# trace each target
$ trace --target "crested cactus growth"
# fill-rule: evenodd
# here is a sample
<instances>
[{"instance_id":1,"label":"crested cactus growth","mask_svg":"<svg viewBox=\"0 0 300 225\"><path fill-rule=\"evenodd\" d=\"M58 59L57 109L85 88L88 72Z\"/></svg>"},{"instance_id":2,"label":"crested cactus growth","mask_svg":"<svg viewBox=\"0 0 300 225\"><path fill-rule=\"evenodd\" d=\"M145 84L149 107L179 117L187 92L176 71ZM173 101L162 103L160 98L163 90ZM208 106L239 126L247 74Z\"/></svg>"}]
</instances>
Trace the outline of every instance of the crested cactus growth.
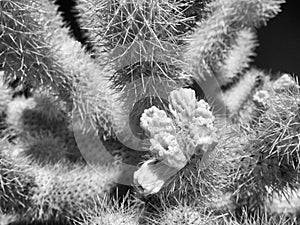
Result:
<instances>
[{"instance_id":1,"label":"crested cactus growth","mask_svg":"<svg viewBox=\"0 0 300 225\"><path fill-rule=\"evenodd\" d=\"M199 155L202 161L207 160L207 156L213 148L212 147L213 143L216 142L216 136L215 129L213 125L214 117L211 112L208 104L203 100L197 101L193 89L182 89L171 91L169 99L170 104L169 107L172 117L168 117L164 111L158 109L154 106L146 110L141 118L141 125L150 135L150 151L154 156L150 161L146 161L140 169L135 172L135 179L136 183L144 188L146 193L154 193L159 191L166 181L180 170L184 168L194 154ZM151 174L153 179L145 180L145 173ZM158 185L156 179L160 180Z\"/></svg>"}]
</instances>

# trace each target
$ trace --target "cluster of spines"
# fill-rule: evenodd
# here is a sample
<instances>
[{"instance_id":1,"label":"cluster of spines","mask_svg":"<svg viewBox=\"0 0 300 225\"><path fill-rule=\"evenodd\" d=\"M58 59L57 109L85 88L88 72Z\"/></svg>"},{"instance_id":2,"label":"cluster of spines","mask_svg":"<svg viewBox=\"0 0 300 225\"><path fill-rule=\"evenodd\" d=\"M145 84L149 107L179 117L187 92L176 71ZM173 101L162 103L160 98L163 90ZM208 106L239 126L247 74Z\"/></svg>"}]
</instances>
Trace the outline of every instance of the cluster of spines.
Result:
<instances>
[{"instance_id":1,"label":"cluster of spines","mask_svg":"<svg viewBox=\"0 0 300 225\"><path fill-rule=\"evenodd\" d=\"M298 100L299 90L299 86L295 85L293 88L284 90L280 93L270 90L270 96L265 111L260 117L252 128L252 133L250 132L253 136L249 141L244 150L248 156L245 156L243 166L237 170L236 182L240 185L236 194L236 203L241 207L245 207L253 211L263 207L268 197L272 197L273 193L282 196L288 196L290 190L297 190L299 183L299 166L300 162L298 153L300 140L297 134L299 126L299 105ZM268 193L270 189L272 193Z\"/></svg>"},{"instance_id":2,"label":"cluster of spines","mask_svg":"<svg viewBox=\"0 0 300 225\"><path fill-rule=\"evenodd\" d=\"M67 76L61 68L59 63L53 59L52 54L53 52L45 40L42 34L46 35L44 30L34 17L39 4L32 4L32 1L17 0L19 1L0 1L1 13L1 17L0 21L2 29L2 33L0 41L1 45L0 49L1 53L0 55L1 67L5 73L5 81L15 87L21 86L25 89L30 87L37 88L42 85L51 87L65 100L69 101L72 86L71 77Z\"/></svg>"},{"instance_id":3,"label":"cluster of spines","mask_svg":"<svg viewBox=\"0 0 300 225\"><path fill-rule=\"evenodd\" d=\"M1 149L0 168L0 183L2 188L0 192L0 212L5 213L13 213L21 215L23 220L43 220L41 221L54 220L60 218L68 218L75 219L80 217L82 209L91 210L97 205L97 199L104 199L108 197L118 177L119 171L118 165L111 164L103 166L95 165L92 167L84 165L78 165L59 163L41 166L35 162L19 154L12 154L14 148L18 146L11 145L4 140L0 143L4 145ZM20 148L20 153L25 149Z\"/></svg>"},{"instance_id":4,"label":"cluster of spines","mask_svg":"<svg viewBox=\"0 0 300 225\"><path fill-rule=\"evenodd\" d=\"M31 189L34 182L34 176L26 173L26 168L22 168L15 164L4 155L3 151L5 142L1 140L0 162L0 184L1 188L0 195L0 213L10 213L18 211L18 212L25 213L27 209L31 204L31 198L32 196Z\"/></svg>"},{"instance_id":5,"label":"cluster of spines","mask_svg":"<svg viewBox=\"0 0 300 225\"><path fill-rule=\"evenodd\" d=\"M219 69L215 66L215 62L223 62L232 43L240 30L246 27L251 28L256 27L263 23L280 11L280 4L284 1L273 1L269 0L263 1L259 1L255 0L251 1L232 1L228 0L224 1L220 0L210 2L207 6L210 12L206 19L200 23L193 34L188 42L188 46L184 55L187 65L192 69L186 69L192 73L194 77L202 79L208 76L220 76L215 72Z\"/></svg>"},{"instance_id":6,"label":"cluster of spines","mask_svg":"<svg viewBox=\"0 0 300 225\"><path fill-rule=\"evenodd\" d=\"M153 0L149 1L138 1L134 0L126 1L90 1L79 1L78 7L81 11L81 23L83 27L90 31L93 40L93 44L100 54L107 53L108 60L113 62L115 71L111 78L114 89L121 90L127 84L139 79L143 80L146 77L154 77L154 79L164 78L178 80L180 70L179 65L182 61L179 53L184 41L184 37L195 25L197 20L203 17L202 12L204 3L199 1L190 1L183 0L170 2L170 1ZM132 92L137 92L137 90L132 90Z\"/></svg>"}]
</instances>

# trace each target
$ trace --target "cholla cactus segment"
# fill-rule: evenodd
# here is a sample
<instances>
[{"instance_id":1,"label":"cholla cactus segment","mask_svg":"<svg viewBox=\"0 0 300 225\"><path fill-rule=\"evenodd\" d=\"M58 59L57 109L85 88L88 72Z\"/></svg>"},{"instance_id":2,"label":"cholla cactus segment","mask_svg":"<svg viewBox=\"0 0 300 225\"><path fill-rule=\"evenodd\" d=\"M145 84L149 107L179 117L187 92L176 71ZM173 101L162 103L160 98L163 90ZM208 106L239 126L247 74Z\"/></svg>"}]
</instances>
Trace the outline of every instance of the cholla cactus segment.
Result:
<instances>
[{"instance_id":1,"label":"cholla cactus segment","mask_svg":"<svg viewBox=\"0 0 300 225\"><path fill-rule=\"evenodd\" d=\"M55 50L53 57L55 60L61 63L61 67L65 72L74 78L72 83L74 87L72 91L73 109L74 120L81 124L82 130L99 130L100 136L105 139L106 138L114 137L114 133L113 128L117 127L116 122L113 118L119 118L122 111L122 103L117 99L122 99L110 89L111 83L108 78L112 76L114 70L108 65L104 66L105 57L100 58L103 60L102 64L93 60L90 55L85 52L80 43L69 37L67 28L59 28L63 25L59 16L56 15L57 8L47 0L42 0L39 7L42 9L38 15L39 23L44 24L44 28L49 34L45 37L47 41Z\"/></svg>"},{"instance_id":2,"label":"cholla cactus segment","mask_svg":"<svg viewBox=\"0 0 300 225\"><path fill-rule=\"evenodd\" d=\"M171 134L175 134L175 126L171 118L168 117L165 111L158 109L155 105L150 108L145 110L140 119L141 127L148 132L151 137L153 137L157 134L161 132L167 132Z\"/></svg>"},{"instance_id":3,"label":"cholla cactus segment","mask_svg":"<svg viewBox=\"0 0 300 225\"><path fill-rule=\"evenodd\" d=\"M210 15L207 16L207 19L200 22L194 33L188 42L188 46L186 51L184 54L184 59L186 59L187 66L186 70L191 72L197 79L202 79L207 76L220 75L213 72L219 68L216 68L215 62L222 62L225 58L232 42L232 38L236 36L241 29L247 27L256 27L261 24L266 22L270 18L277 14L280 10L280 4L285 1L279 0L262 0L264 1L256 0L218 0L212 1L207 5L210 11Z\"/></svg>"},{"instance_id":4,"label":"cholla cactus segment","mask_svg":"<svg viewBox=\"0 0 300 225\"><path fill-rule=\"evenodd\" d=\"M7 115L6 122L15 130L19 133L33 135L40 132L50 132L59 136L58 133L62 133L66 129L68 125L68 118L66 113L61 105L59 105L59 102L49 96L41 94L27 99L24 97L19 97L14 99L8 104L7 111Z\"/></svg>"},{"instance_id":5,"label":"cholla cactus segment","mask_svg":"<svg viewBox=\"0 0 300 225\"><path fill-rule=\"evenodd\" d=\"M127 194L122 202L109 199L99 199L95 200L97 207L90 209L82 209L82 220L78 221L78 225L118 225L136 225L140 224L140 209L139 204L130 198Z\"/></svg>"},{"instance_id":6,"label":"cholla cactus segment","mask_svg":"<svg viewBox=\"0 0 300 225\"><path fill-rule=\"evenodd\" d=\"M65 216L75 218L80 215L80 211L84 208L88 208L93 207L97 198L102 199L108 194L114 185L118 175L119 171L117 167L103 167L95 166L94 168L78 166L69 171L60 166L57 166L53 168L48 167L40 168L36 168L36 172L35 174L37 187L33 189L32 201L36 207L32 213L36 213L35 218L43 219L47 216L54 216L57 212Z\"/></svg>"},{"instance_id":7,"label":"cholla cactus segment","mask_svg":"<svg viewBox=\"0 0 300 225\"><path fill-rule=\"evenodd\" d=\"M154 135L154 137L150 139L151 144L150 151L158 156L156 157L164 161L162 162L171 167L175 167L179 170L183 168L186 164L188 160L184 154L184 152L181 147L177 141L175 136L169 133L165 132L161 132L159 133Z\"/></svg>"},{"instance_id":8,"label":"cholla cactus segment","mask_svg":"<svg viewBox=\"0 0 300 225\"><path fill-rule=\"evenodd\" d=\"M89 218L90 216L87 217L85 222L80 223L80 225L98 225L102 224L109 225L136 225L140 224L138 216L136 215L132 212L119 212L116 210L112 212L107 212L104 210L100 211L102 212L97 212L96 215Z\"/></svg>"},{"instance_id":9,"label":"cholla cactus segment","mask_svg":"<svg viewBox=\"0 0 300 225\"><path fill-rule=\"evenodd\" d=\"M82 20L83 27L87 28L92 34L92 42L96 50L110 52L109 60L115 62L116 73L113 79L115 84L115 88L122 87L128 82L137 79L150 76L176 78L178 66L177 63L182 61L179 53L183 42L183 34L189 31L194 26L197 19L203 16L199 13L203 4L196 1L188 1L184 0L176 1L150 0L124 0L126 1L115 0L103 1L81 0L78 7L82 14Z\"/></svg>"},{"instance_id":10,"label":"cholla cactus segment","mask_svg":"<svg viewBox=\"0 0 300 225\"><path fill-rule=\"evenodd\" d=\"M283 196L277 193L273 194L272 195L272 190L269 191L272 196L271 198L266 198L265 205L266 208L268 212L273 214L296 215L299 213L300 209L300 196L299 189L294 190L285 188L289 190L285 190L286 194L286 195Z\"/></svg>"},{"instance_id":11,"label":"cholla cactus segment","mask_svg":"<svg viewBox=\"0 0 300 225\"><path fill-rule=\"evenodd\" d=\"M33 175L26 172L30 169L27 167L23 167L20 165L13 162L10 158L6 156L5 152L8 143L4 140L0 140L0 187L1 185L0 194L0 213L9 213L14 212L26 214L27 208L31 206L31 189L34 185L34 181L35 179Z\"/></svg>"},{"instance_id":12,"label":"cholla cactus segment","mask_svg":"<svg viewBox=\"0 0 300 225\"><path fill-rule=\"evenodd\" d=\"M299 85L294 88L279 92L274 91L270 93L268 109L259 117L260 122L251 130L254 136L245 150L251 157L247 156L249 162L245 167L238 170L239 176L237 180L240 185L240 189L237 193L237 196L240 200L239 204L246 206L252 209L255 207L261 207L264 202L266 197L269 195L268 190L271 189L277 195L288 196L291 190L298 190L299 184L299 167L300 163L299 152L299 126Z\"/></svg>"},{"instance_id":13,"label":"cholla cactus segment","mask_svg":"<svg viewBox=\"0 0 300 225\"><path fill-rule=\"evenodd\" d=\"M185 205L181 204L177 206L170 208L166 208L163 213L163 214L159 220L155 223L153 224L160 225L173 225L177 224L194 225L212 225L223 224L222 217L218 217L211 213L206 214L202 208L196 206L190 205Z\"/></svg>"},{"instance_id":14,"label":"cholla cactus segment","mask_svg":"<svg viewBox=\"0 0 300 225\"><path fill-rule=\"evenodd\" d=\"M250 69L252 70L247 71L241 79L230 89L226 91L223 95L223 100L225 104L229 111L230 116L235 115L236 115L243 106L251 96L257 85L257 81L263 73L262 72L255 69Z\"/></svg>"},{"instance_id":15,"label":"cholla cactus segment","mask_svg":"<svg viewBox=\"0 0 300 225\"><path fill-rule=\"evenodd\" d=\"M72 78L69 73L65 73L58 62L53 59L53 49L50 48L44 37L49 34L43 30L45 24L39 24L35 16L40 9L40 3L37 1L17 0L11 1L0 1L1 12L0 25L1 23L0 53L0 60L4 68L6 81L11 82L15 82L19 85L24 85L25 88L28 85L38 88L41 86L49 86L58 92L62 99L70 101L69 97L72 89Z\"/></svg>"},{"instance_id":16,"label":"cholla cactus segment","mask_svg":"<svg viewBox=\"0 0 300 225\"><path fill-rule=\"evenodd\" d=\"M225 59L220 66L220 76L218 80L221 85L225 85L231 82L240 74L246 69L248 68L253 56L255 56L254 49L257 46L255 33L249 28L245 28L237 33L237 36L232 46L228 51L228 54Z\"/></svg>"},{"instance_id":17,"label":"cholla cactus segment","mask_svg":"<svg viewBox=\"0 0 300 225\"><path fill-rule=\"evenodd\" d=\"M292 77L288 74L284 74L276 80L273 84L274 91L275 90L283 90L293 86L296 86L296 82L293 77Z\"/></svg>"},{"instance_id":18,"label":"cholla cactus segment","mask_svg":"<svg viewBox=\"0 0 300 225\"><path fill-rule=\"evenodd\" d=\"M44 164L54 164L67 159L68 153L68 147L64 141L59 137L55 137L51 134L50 133L48 134L40 135L36 137L30 137L28 141L29 142L24 149L24 151L20 154L22 154L36 162L43 165Z\"/></svg>"}]
</instances>

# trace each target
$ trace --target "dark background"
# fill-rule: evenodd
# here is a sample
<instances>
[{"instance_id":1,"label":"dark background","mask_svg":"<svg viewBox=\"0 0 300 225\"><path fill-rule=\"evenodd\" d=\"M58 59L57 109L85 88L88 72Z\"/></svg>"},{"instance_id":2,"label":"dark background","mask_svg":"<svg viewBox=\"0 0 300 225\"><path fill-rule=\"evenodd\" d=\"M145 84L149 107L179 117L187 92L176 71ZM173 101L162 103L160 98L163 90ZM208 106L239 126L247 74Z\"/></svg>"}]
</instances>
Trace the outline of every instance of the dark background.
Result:
<instances>
[{"instance_id":1,"label":"dark background","mask_svg":"<svg viewBox=\"0 0 300 225\"><path fill-rule=\"evenodd\" d=\"M255 58L254 64L258 67L274 73L279 72L284 72L296 75L300 78L300 25L299 21L300 17L300 13L298 5L300 3L299 0L289 0L284 4L282 6L282 12L268 22L266 27L264 26L258 30L258 40L259 46L256 51L257 55Z\"/></svg>"}]
</instances>

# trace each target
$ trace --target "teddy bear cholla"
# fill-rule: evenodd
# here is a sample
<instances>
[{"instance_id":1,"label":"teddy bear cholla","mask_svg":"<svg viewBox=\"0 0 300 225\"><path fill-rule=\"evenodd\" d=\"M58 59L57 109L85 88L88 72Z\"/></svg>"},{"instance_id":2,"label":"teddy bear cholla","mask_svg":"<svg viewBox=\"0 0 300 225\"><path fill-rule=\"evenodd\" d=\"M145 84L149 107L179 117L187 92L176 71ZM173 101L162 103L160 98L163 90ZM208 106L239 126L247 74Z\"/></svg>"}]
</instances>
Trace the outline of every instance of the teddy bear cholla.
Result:
<instances>
[{"instance_id":1,"label":"teddy bear cholla","mask_svg":"<svg viewBox=\"0 0 300 225\"><path fill-rule=\"evenodd\" d=\"M145 161L139 169L134 174L134 181L136 185L142 187L144 194L153 194L158 192L168 180L180 170L186 166L192 156L196 154L202 154L201 159L203 163L206 160L209 153L212 151L217 139L216 130L213 123L215 118L210 110L210 106L202 99L198 102L193 89L183 88L171 92L169 98L169 104L170 116L163 110L161 110L154 106L145 110L140 119L142 128L148 133L150 140L150 152L152 156L149 160Z\"/></svg>"}]
</instances>

